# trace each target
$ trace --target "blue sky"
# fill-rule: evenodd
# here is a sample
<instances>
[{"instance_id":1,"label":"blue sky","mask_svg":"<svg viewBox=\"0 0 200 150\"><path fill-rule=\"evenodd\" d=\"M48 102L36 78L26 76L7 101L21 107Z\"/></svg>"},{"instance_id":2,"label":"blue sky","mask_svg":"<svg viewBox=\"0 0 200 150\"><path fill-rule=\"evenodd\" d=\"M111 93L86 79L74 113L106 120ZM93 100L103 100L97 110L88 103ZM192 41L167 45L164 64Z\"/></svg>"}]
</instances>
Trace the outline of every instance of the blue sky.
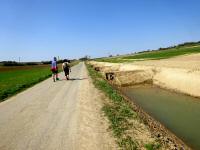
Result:
<instances>
[{"instance_id":1,"label":"blue sky","mask_svg":"<svg viewBox=\"0 0 200 150\"><path fill-rule=\"evenodd\" d=\"M200 1L196 0L0 0L0 61L5 60L18 60L19 56L24 61L36 61L52 59L53 56L59 56L62 58L78 58L87 55L94 57L108 56L110 54L124 54L147 49L156 49L160 47L164 47L188 41L200 41Z\"/></svg>"}]
</instances>

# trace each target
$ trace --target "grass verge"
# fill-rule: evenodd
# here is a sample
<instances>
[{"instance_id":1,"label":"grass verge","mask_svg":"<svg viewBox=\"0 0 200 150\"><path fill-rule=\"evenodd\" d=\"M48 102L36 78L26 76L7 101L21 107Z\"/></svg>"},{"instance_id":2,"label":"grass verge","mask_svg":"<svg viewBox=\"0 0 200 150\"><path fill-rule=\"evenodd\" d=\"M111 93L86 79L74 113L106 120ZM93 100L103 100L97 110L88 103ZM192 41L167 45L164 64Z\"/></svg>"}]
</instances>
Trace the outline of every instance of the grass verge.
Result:
<instances>
[{"instance_id":1,"label":"grass verge","mask_svg":"<svg viewBox=\"0 0 200 150\"><path fill-rule=\"evenodd\" d=\"M96 72L91 66L87 64L87 69L88 67L89 74L93 80L93 84L96 85L94 86L105 93L108 98L109 96L109 102L106 102L103 107L102 110L107 117L110 123L110 127L109 127L113 132L113 133L116 138L117 143L121 149L126 150L136 150L140 148L138 142L134 140L133 136L129 134L129 132L133 126L132 122L131 120L135 119L139 119L136 112L134 112L132 108L115 89L113 89L111 85L106 82L103 78L100 73ZM156 144L145 144L144 147L148 150L155 150L160 148L154 145Z\"/></svg>"}]
</instances>

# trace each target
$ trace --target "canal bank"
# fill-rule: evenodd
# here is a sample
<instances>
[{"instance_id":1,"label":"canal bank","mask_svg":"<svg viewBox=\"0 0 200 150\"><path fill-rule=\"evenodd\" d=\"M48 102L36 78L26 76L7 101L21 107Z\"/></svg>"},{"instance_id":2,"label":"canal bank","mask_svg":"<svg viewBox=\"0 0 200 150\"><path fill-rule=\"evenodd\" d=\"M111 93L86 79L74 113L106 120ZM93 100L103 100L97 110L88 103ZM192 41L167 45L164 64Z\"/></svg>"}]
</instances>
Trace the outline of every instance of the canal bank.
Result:
<instances>
[{"instance_id":1,"label":"canal bank","mask_svg":"<svg viewBox=\"0 0 200 150\"><path fill-rule=\"evenodd\" d=\"M108 74L112 74L113 78L112 79L112 84L122 87L125 86L136 85L134 84L150 83L154 85L156 85L162 88L170 90L188 95L195 97L200 97L200 91L199 93L200 87L200 69L196 68L187 68L189 69L183 68L164 67L160 66L146 65L140 64L142 65L131 63L126 63L122 64L99 62L92 61L89 63L95 67L93 68L96 68L104 75Z\"/></svg>"},{"instance_id":2,"label":"canal bank","mask_svg":"<svg viewBox=\"0 0 200 150\"><path fill-rule=\"evenodd\" d=\"M198 86L200 84L199 79L200 75L198 69L175 68L158 66L154 66L129 64L119 64L92 62L93 67L97 70L101 72L106 78L108 74L109 82L115 86L121 88L123 87L147 83L159 87L170 90L170 91L174 91L195 97L199 97ZM190 142L190 139L195 142L194 137L197 141L196 134L192 139L189 135L189 138L185 137L171 129L167 124L153 115L139 104L135 101L136 105L147 113L147 117L149 113L153 118L154 118L160 122L164 125L163 127L172 132L176 134L176 137L173 136L164 141L168 142L172 140L179 141L178 143L183 140L185 142L193 148L195 149L199 149L199 146L194 144ZM187 133L187 135L190 131L191 126L187 126ZM132 98L123 92L130 100L134 99L134 96ZM148 101L146 100L149 96L143 99L148 105ZM164 117L168 122L170 120ZM155 126L159 127L159 123ZM160 130L166 130L161 128ZM180 138L182 140L176 140ZM180 108L177 107L175 110ZM199 112L198 109L195 111ZM181 98L179 98L181 103ZM187 115L185 119L187 120ZM148 122L148 117L146 119ZM190 121L187 122L190 124ZM177 135L179 138L176 138ZM182 131L179 132L183 133ZM189 134L192 135L194 134Z\"/></svg>"}]
</instances>

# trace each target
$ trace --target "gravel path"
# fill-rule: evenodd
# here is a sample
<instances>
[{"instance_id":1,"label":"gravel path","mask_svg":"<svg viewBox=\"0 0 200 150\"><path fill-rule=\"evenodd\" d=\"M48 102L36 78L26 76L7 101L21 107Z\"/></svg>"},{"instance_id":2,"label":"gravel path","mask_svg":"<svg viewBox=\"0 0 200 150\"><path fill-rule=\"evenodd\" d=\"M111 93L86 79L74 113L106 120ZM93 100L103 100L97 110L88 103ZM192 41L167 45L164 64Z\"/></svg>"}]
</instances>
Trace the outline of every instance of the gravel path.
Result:
<instances>
[{"instance_id":1,"label":"gravel path","mask_svg":"<svg viewBox=\"0 0 200 150\"><path fill-rule=\"evenodd\" d=\"M116 149L114 141L106 130L108 126L106 121L103 118L100 110L102 105L101 98L98 92L93 86L88 76L86 68L84 63L80 63L72 68L72 73L70 74L71 80L68 81L64 80L64 76L60 74L61 81L53 83L51 78L44 81L36 85L0 104L0 150L72 150L81 149L93 150L98 149L102 150L109 149Z\"/></svg>"}]
</instances>

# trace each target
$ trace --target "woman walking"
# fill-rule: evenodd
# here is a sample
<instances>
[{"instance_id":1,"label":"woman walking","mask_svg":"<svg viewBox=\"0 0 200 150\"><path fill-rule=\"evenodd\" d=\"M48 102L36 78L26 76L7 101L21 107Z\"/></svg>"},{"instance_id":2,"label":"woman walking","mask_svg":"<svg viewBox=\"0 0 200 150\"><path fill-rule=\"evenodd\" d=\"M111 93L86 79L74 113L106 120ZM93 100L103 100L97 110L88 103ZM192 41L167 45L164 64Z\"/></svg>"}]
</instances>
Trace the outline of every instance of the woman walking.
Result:
<instances>
[{"instance_id":1,"label":"woman walking","mask_svg":"<svg viewBox=\"0 0 200 150\"><path fill-rule=\"evenodd\" d=\"M58 77L58 72L57 59L58 58L54 57L51 63L51 68L53 80L55 83L55 81L60 79Z\"/></svg>"}]
</instances>

